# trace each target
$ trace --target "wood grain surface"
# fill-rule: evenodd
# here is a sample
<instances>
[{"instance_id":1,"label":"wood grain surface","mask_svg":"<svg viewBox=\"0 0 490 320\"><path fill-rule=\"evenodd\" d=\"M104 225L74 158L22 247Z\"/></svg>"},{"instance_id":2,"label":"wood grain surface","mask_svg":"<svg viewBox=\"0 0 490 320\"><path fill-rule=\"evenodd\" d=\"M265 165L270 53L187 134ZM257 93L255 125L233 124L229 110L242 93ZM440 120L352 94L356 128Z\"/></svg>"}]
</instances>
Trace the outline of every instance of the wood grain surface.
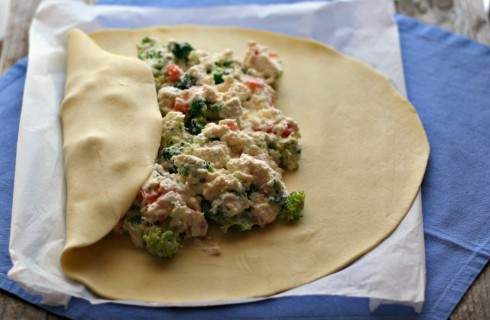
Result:
<instances>
[{"instance_id":1,"label":"wood grain surface","mask_svg":"<svg viewBox=\"0 0 490 320\"><path fill-rule=\"evenodd\" d=\"M484 10L482 0L396 0L397 11L406 15L414 17L419 20L426 23L436 25L443 28L462 35L485 44L490 45L490 32L488 19L488 15Z\"/></svg>"},{"instance_id":2,"label":"wood grain surface","mask_svg":"<svg viewBox=\"0 0 490 320\"><path fill-rule=\"evenodd\" d=\"M2 74L12 66L18 60L23 57L27 56L28 48L28 32L32 18L38 5L41 1L40 0L22 1L14 1L10 0L10 12L9 19L0 59L0 74Z\"/></svg>"},{"instance_id":3,"label":"wood grain surface","mask_svg":"<svg viewBox=\"0 0 490 320\"><path fill-rule=\"evenodd\" d=\"M394 0L398 12L411 16L423 22L436 25L488 45L490 45L490 29L488 19L488 13L484 12L482 0ZM42 0L19 1L11 0L10 17L4 42L0 44L0 76L19 59L27 55L28 49L28 30L37 6ZM475 281L451 315L451 320L473 319L478 320L490 319L490 268L488 264ZM31 305L12 295L0 290L0 319L41 319L54 320L62 318ZM95 0L84 0L92 4Z\"/></svg>"}]
</instances>

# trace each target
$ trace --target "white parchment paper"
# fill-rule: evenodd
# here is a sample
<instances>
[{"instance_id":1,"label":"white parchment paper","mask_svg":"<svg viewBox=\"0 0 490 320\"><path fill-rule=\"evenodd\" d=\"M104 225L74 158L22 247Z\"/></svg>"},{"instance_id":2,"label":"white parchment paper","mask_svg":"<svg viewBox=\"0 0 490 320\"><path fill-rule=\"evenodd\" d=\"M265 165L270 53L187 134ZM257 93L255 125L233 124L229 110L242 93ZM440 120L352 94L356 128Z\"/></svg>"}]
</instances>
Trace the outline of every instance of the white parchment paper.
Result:
<instances>
[{"instance_id":1,"label":"white parchment paper","mask_svg":"<svg viewBox=\"0 0 490 320\"><path fill-rule=\"evenodd\" d=\"M82 285L66 278L60 270L59 259L64 244L65 226L64 216L65 198L60 110L65 78L65 55L66 33L70 28L77 27L89 32L107 28L137 28L160 25L195 24L257 28L314 39L325 43L348 55L353 56L373 66L388 76L402 94L406 96L397 27L392 17L394 11L391 0L346 0L334 2L306 2L293 4L260 6L256 5L204 8L166 9L108 6L91 6L75 1L44 1L39 8L31 28L29 62L18 140L11 233L10 254L14 265L8 275L32 294L42 295L44 304L66 305L71 297L80 297L95 303L110 302L96 296ZM409 304L419 310L424 300L425 278L425 262L420 193L406 217L393 234L376 248L345 269L319 280L274 296L279 297L298 295L325 294L370 298L372 309L382 302ZM182 306L213 305L253 301L253 299L241 299L178 304ZM169 304L134 301L115 301L121 303L151 306L164 306Z\"/></svg>"}]
</instances>

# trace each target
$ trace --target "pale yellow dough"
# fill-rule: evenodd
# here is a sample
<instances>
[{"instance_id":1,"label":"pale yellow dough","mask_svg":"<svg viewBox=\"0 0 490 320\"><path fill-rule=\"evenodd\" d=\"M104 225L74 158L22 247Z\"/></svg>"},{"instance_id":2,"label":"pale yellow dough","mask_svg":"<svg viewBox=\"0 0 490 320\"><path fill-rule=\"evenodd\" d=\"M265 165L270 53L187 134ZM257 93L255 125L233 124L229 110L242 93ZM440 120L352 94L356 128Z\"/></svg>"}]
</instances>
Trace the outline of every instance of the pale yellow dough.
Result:
<instances>
[{"instance_id":1,"label":"pale yellow dough","mask_svg":"<svg viewBox=\"0 0 490 320\"><path fill-rule=\"evenodd\" d=\"M67 190L66 242L62 257L62 268L68 276L77 277L79 273L73 268L79 256L78 248L92 245L107 235L129 208L142 185L150 173L159 147L162 121L150 68L136 58L119 56L103 51L85 34L79 30L72 30L68 37L67 76L61 114L63 129L65 171Z\"/></svg>"},{"instance_id":2,"label":"pale yellow dough","mask_svg":"<svg viewBox=\"0 0 490 320\"><path fill-rule=\"evenodd\" d=\"M136 56L136 46L144 36L155 35L166 41L170 37L189 42L196 48L213 53L232 47L236 57L242 57L251 38L279 53L285 72L278 88L278 107L299 122L304 147L299 170L284 177L289 190L304 190L307 194L303 220L296 224L276 223L267 229L237 234L223 234L211 227L209 243L218 243L222 251L221 256L211 256L188 241L174 258L165 260L154 257L133 245L127 236L106 235L124 213L147 174L158 147L156 94L150 88L151 74L134 60L120 57L100 51L79 33L73 33L69 42L68 78L63 113L68 201L67 224L67 243L62 262L63 269L68 276L81 282L102 296L115 299L129 299L172 303L266 296L310 282L341 269L377 245L395 229L408 211L418 191L425 171L429 150L424 130L413 107L398 94L387 78L365 64L341 54L317 42L266 32L233 28L185 27L103 31L90 36L102 49L121 55ZM126 76L120 84L117 73ZM84 82L92 91L80 88ZM97 121L89 120L95 112Z\"/></svg>"}]
</instances>

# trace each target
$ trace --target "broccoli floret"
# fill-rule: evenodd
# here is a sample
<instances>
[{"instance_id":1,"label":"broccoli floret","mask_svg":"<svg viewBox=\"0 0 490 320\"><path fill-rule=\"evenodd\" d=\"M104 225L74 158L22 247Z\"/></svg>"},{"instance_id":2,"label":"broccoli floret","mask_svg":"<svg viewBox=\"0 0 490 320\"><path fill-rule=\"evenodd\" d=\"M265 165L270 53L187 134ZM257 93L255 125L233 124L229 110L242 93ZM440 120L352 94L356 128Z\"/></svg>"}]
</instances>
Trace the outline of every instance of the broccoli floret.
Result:
<instances>
[{"instance_id":1,"label":"broccoli floret","mask_svg":"<svg viewBox=\"0 0 490 320\"><path fill-rule=\"evenodd\" d=\"M298 168L298 164L301 154L301 146L298 140L295 137L291 136L286 139L275 139L269 142L267 146L267 150L272 159L283 169L290 171L294 171Z\"/></svg>"},{"instance_id":2,"label":"broccoli floret","mask_svg":"<svg viewBox=\"0 0 490 320\"><path fill-rule=\"evenodd\" d=\"M158 155L157 162L163 166L167 170L171 173L176 173L177 169L175 166L172 157L182 154L186 154L191 153L193 149L189 144L184 142L180 142L169 147L164 148L160 150Z\"/></svg>"},{"instance_id":3,"label":"broccoli floret","mask_svg":"<svg viewBox=\"0 0 490 320\"><path fill-rule=\"evenodd\" d=\"M223 103L219 103L221 104L211 105L208 104L206 109L203 112L202 110L202 115L209 121L217 121L221 119L220 113L223 107Z\"/></svg>"},{"instance_id":4,"label":"broccoli floret","mask_svg":"<svg viewBox=\"0 0 490 320\"><path fill-rule=\"evenodd\" d=\"M211 172L215 171L211 163L207 161L198 161L200 162L186 163L178 167L178 172L185 177L190 177L194 178L198 176L202 176L203 172L199 170L204 168L207 172Z\"/></svg>"},{"instance_id":5,"label":"broccoli floret","mask_svg":"<svg viewBox=\"0 0 490 320\"><path fill-rule=\"evenodd\" d=\"M173 86L179 89L184 90L188 89L196 85L196 79L187 74L183 74L185 75L180 76L176 83Z\"/></svg>"},{"instance_id":6,"label":"broccoli floret","mask_svg":"<svg viewBox=\"0 0 490 320\"><path fill-rule=\"evenodd\" d=\"M126 218L126 222L132 225L137 225L141 223L142 219L141 213L136 215L130 216Z\"/></svg>"},{"instance_id":7,"label":"broccoli floret","mask_svg":"<svg viewBox=\"0 0 490 320\"><path fill-rule=\"evenodd\" d=\"M170 161L172 157L177 156L175 155L185 154L190 152L193 150L191 146L187 143L183 142L178 143L180 144L175 144L169 147L164 148L160 151L159 156L160 160Z\"/></svg>"},{"instance_id":8,"label":"broccoli floret","mask_svg":"<svg viewBox=\"0 0 490 320\"><path fill-rule=\"evenodd\" d=\"M189 58L193 63L195 65L197 65L201 63L199 56L195 51L194 51L190 53Z\"/></svg>"},{"instance_id":9,"label":"broccoli floret","mask_svg":"<svg viewBox=\"0 0 490 320\"><path fill-rule=\"evenodd\" d=\"M215 214L208 212L207 217L215 222L219 225L222 232L227 233L228 231L239 232L250 230L258 223L248 215L247 212L244 212L235 216L229 217L225 216L221 213Z\"/></svg>"},{"instance_id":10,"label":"broccoli floret","mask_svg":"<svg viewBox=\"0 0 490 320\"><path fill-rule=\"evenodd\" d=\"M296 191L290 193L287 199L285 204L283 206L280 214L282 219L289 221L298 221L303 216L301 212L304 208L305 194L303 191Z\"/></svg>"},{"instance_id":11,"label":"broccoli floret","mask_svg":"<svg viewBox=\"0 0 490 320\"><path fill-rule=\"evenodd\" d=\"M149 36L145 36L142 40L142 42L143 44L148 43L152 43L152 42L154 43L154 41L153 41L152 40Z\"/></svg>"},{"instance_id":12,"label":"broccoli floret","mask_svg":"<svg viewBox=\"0 0 490 320\"><path fill-rule=\"evenodd\" d=\"M163 148L160 153L160 158L162 158L162 160L170 161L172 157L173 157L182 153L182 149L177 146L174 145L166 148Z\"/></svg>"},{"instance_id":13,"label":"broccoli floret","mask_svg":"<svg viewBox=\"0 0 490 320\"><path fill-rule=\"evenodd\" d=\"M223 207L220 205L214 213L212 210L212 203L204 199L201 203L201 207L207 219L209 219L215 222L219 225L222 232L227 233L228 231L237 232L241 232L245 231L250 230L257 224L256 220L250 217L250 216L247 210L239 214L232 216L225 215Z\"/></svg>"},{"instance_id":14,"label":"broccoli floret","mask_svg":"<svg viewBox=\"0 0 490 320\"><path fill-rule=\"evenodd\" d=\"M197 97L192 101L191 106L189 110L189 119L196 118L202 116L208 121L216 121L221 119L219 112L220 113L223 107L223 103L213 105L208 101L202 97Z\"/></svg>"},{"instance_id":15,"label":"broccoli floret","mask_svg":"<svg viewBox=\"0 0 490 320\"><path fill-rule=\"evenodd\" d=\"M140 53L138 54L138 58L144 61L147 60L156 60L162 58L161 49L162 48L156 47L150 47L148 48L142 48L140 49ZM159 61L150 61L149 64L151 65L156 64L161 62Z\"/></svg>"},{"instance_id":16,"label":"broccoli floret","mask_svg":"<svg viewBox=\"0 0 490 320\"><path fill-rule=\"evenodd\" d=\"M255 221L248 217L244 218L243 217L239 219L238 218L234 221L222 222L224 224L221 224L220 229L222 232L227 233L228 231L237 232L241 232L251 230L256 223Z\"/></svg>"},{"instance_id":17,"label":"broccoli floret","mask_svg":"<svg viewBox=\"0 0 490 320\"><path fill-rule=\"evenodd\" d=\"M202 117L198 117L200 118L196 118L190 119L191 120L186 123L187 130L188 129L190 134L195 135L196 135L200 134L202 130L205 126L207 123L207 121Z\"/></svg>"},{"instance_id":18,"label":"broccoli floret","mask_svg":"<svg viewBox=\"0 0 490 320\"><path fill-rule=\"evenodd\" d=\"M179 112L170 111L162 120L162 132L161 147L163 148L167 147L184 142L189 142L193 137L185 131L184 122L184 115Z\"/></svg>"},{"instance_id":19,"label":"broccoli floret","mask_svg":"<svg viewBox=\"0 0 490 320\"><path fill-rule=\"evenodd\" d=\"M220 84L224 82L223 77L229 73L224 69L222 68L217 67L219 68L214 69L212 73L214 80L215 84Z\"/></svg>"},{"instance_id":20,"label":"broccoli floret","mask_svg":"<svg viewBox=\"0 0 490 320\"><path fill-rule=\"evenodd\" d=\"M192 101L191 106L189 109L189 116L190 118L194 118L200 115L201 114L201 110L205 105L206 107L206 99L205 99L201 97L197 97Z\"/></svg>"},{"instance_id":21,"label":"broccoli floret","mask_svg":"<svg viewBox=\"0 0 490 320\"><path fill-rule=\"evenodd\" d=\"M189 43L185 42L178 42L180 43L176 43L174 47L172 48L172 52L174 56L177 60L181 60L187 63L190 52L194 50L194 49Z\"/></svg>"},{"instance_id":22,"label":"broccoli floret","mask_svg":"<svg viewBox=\"0 0 490 320\"><path fill-rule=\"evenodd\" d=\"M152 68L153 76L157 91L161 88L163 79L163 70L166 65L170 62L168 57L164 54L169 51L158 39L152 38L147 36L142 39L141 44L137 46L138 54L138 58L143 61Z\"/></svg>"},{"instance_id":23,"label":"broccoli floret","mask_svg":"<svg viewBox=\"0 0 490 320\"><path fill-rule=\"evenodd\" d=\"M224 105L220 104L216 105L211 105L205 98L201 97L197 97L192 101L191 106L185 120L186 127L191 134L195 135L199 134L206 125L211 121L216 121L221 119L219 113Z\"/></svg>"},{"instance_id":24,"label":"broccoli floret","mask_svg":"<svg viewBox=\"0 0 490 320\"><path fill-rule=\"evenodd\" d=\"M161 229L155 228L147 231L142 237L144 244L145 249L151 254L161 257L169 258L176 254L179 249L180 243L180 238L178 234L170 230L162 231Z\"/></svg>"}]
</instances>

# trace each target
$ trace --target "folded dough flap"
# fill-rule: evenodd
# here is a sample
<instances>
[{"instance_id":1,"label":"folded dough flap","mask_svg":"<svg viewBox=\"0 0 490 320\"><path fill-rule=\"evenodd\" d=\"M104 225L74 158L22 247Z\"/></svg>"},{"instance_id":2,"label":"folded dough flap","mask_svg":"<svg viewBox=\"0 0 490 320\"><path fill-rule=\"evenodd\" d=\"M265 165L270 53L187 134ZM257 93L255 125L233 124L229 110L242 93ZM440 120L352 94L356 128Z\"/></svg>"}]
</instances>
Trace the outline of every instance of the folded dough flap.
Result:
<instances>
[{"instance_id":1,"label":"folded dough flap","mask_svg":"<svg viewBox=\"0 0 490 320\"><path fill-rule=\"evenodd\" d=\"M70 275L70 260L74 259L73 254L75 248L90 246L100 240L110 232L130 207L140 188L150 173L158 150L161 133L161 115L158 107L155 86L150 68L138 59L116 55L102 50L82 31L76 29L69 32L68 41L67 76L61 114L63 129L65 169L67 187L66 242L62 257L62 265L65 272Z\"/></svg>"}]
</instances>

